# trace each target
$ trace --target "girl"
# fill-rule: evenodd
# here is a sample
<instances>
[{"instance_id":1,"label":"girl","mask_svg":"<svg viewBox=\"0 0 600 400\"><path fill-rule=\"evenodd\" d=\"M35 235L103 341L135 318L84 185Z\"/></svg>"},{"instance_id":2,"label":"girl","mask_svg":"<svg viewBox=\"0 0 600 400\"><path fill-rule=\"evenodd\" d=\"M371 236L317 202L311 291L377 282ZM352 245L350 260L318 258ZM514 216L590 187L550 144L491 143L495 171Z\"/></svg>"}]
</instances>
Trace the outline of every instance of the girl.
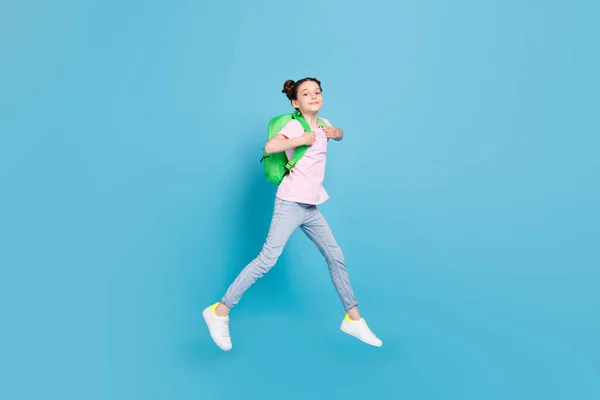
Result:
<instances>
[{"instance_id":1,"label":"girl","mask_svg":"<svg viewBox=\"0 0 600 400\"><path fill-rule=\"evenodd\" d=\"M268 235L260 254L242 270L220 301L204 309L203 314L212 338L221 349L228 351L232 346L229 330L229 312L238 302L246 290L275 265L286 243L293 232L299 227L312 240L326 259L334 286L347 313L341 324L341 330L373 346L382 347L382 342L369 328L366 322L360 315L357 307L358 303L354 295L349 279L343 255L326 221L317 207L329 198L322 185L325 174L327 144L330 138L339 142L343 137L342 129L333 127L325 118L326 128L322 128L318 123L318 113L322 106L321 82L314 78L304 78L297 82L290 80L286 81L282 92L286 94L293 107L300 111L302 115L313 130L306 133L297 120L292 120L274 137L265 144L265 152L269 154L285 151L289 160L297 146L310 145L305 154L298 162L292 172L285 177L279 186L276 196L274 211Z\"/></svg>"}]
</instances>

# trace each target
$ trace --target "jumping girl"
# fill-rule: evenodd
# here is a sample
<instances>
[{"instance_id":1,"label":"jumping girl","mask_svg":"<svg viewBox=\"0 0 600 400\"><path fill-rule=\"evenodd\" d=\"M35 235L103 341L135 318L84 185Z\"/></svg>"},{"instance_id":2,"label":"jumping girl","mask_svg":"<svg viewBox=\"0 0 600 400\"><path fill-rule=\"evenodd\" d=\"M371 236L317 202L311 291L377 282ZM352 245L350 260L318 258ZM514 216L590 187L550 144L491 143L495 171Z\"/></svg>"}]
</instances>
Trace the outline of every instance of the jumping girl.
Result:
<instances>
[{"instance_id":1,"label":"jumping girl","mask_svg":"<svg viewBox=\"0 0 600 400\"><path fill-rule=\"evenodd\" d=\"M246 290L275 265L292 233L299 228L313 241L326 260L332 280L346 313L340 327L342 331L359 339L368 344L378 347L382 346L382 342L369 328L364 318L359 314L357 301L350 283L342 251L335 239L328 224L317 206L326 201L329 197L322 185L325 175L327 146L329 139L342 140L344 132L339 128L333 127L326 118L321 119L328 125L323 129L318 122L318 113L322 106L321 82L314 78L304 78L297 82L290 80L286 81L282 92L286 94L293 107L300 112L313 131L305 132L300 123L295 119L286 124L280 133L267 142L264 149L267 154L285 152L290 160L295 149L299 146L308 145L308 150L278 187L272 220L267 238L259 255L242 270L220 301L204 309L203 314L213 341L223 350L228 351L232 346L229 330L229 312L239 301Z\"/></svg>"}]
</instances>

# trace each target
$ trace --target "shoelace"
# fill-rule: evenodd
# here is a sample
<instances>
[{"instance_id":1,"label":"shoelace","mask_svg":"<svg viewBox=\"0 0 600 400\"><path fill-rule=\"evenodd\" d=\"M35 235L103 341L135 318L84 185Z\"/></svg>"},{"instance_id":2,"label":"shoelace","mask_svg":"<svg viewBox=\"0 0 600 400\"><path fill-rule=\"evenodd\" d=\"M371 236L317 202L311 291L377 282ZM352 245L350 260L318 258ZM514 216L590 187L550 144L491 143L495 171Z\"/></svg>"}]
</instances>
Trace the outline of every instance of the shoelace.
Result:
<instances>
[{"instance_id":1,"label":"shoelace","mask_svg":"<svg viewBox=\"0 0 600 400\"><path fill-rule=\"evenodd\" d=\"M368 332L372 334L372 332L368 326L365 320L363 319L362 318L361 323L366 330Z\"/></svg>"},{"instance_id":2,"label":"shoelace","mask_svg":"<svg viewBox=\"0 0 600 400\"><path fill-rule=\"evenodd\" d=\"M230 337L229 330L229 325L227 321L221 321L221 323L222 337L226 338Z\"/></svg>"}]
</instances>

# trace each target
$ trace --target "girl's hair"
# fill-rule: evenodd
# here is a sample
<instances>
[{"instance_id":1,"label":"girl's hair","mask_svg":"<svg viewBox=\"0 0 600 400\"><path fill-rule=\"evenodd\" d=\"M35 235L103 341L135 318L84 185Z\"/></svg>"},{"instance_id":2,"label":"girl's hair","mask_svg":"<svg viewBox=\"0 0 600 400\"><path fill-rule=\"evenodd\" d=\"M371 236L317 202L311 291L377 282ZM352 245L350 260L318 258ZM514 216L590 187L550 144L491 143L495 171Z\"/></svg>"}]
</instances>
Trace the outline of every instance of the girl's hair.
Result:
<instances>
[{"instance_id":1,"label":"girl's hair","mask_svg":"<svg viewBox=\"0 0 600 400\"><path fill-rule=\"evenodd\" d=\"M317 83L322 92L321 83L317 78L306 77L296 82L292 80L287 80L284 84L282 92L286 94L286 95L290 101L297 100L298 90L301 84L307 81L312 81Z\"/></svg>"}]
</instances>

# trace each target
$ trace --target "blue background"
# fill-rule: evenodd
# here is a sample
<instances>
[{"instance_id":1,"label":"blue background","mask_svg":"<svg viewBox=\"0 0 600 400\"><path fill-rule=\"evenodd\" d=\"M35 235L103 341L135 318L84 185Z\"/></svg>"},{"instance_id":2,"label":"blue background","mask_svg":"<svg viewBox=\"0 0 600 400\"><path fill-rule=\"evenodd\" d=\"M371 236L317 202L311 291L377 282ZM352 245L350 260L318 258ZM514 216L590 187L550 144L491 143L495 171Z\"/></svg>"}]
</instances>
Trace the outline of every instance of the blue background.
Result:
<instances>
[{"instance_id":1,"label":"blue background","mask_svg":"<svg viewBox=\"0 0 600 400\"><path fill-rule=\"evenodd\" d=\"M593 1L441 1L300 2L95 1L4 1L0 6L0 316L0 398L7 399L495 399L600 399L599 244L600 204L598 3ZM218 300L237 273L257 254L267 232L275 189L265 181L259 161L269 118L291 109L281 90L284 80L315 76L323 81L325 103L322 115L345 130L345 141L330 146L326 187L332 197L322 208L343 248L363 315L385 344L382 349L371 348L338 331L343 313L320 254L300 232L293 236L277 267L253 287L232 314L233 352L223 353L212 343L200 314L204 307Z\"/></svg>"}]
</instances>

